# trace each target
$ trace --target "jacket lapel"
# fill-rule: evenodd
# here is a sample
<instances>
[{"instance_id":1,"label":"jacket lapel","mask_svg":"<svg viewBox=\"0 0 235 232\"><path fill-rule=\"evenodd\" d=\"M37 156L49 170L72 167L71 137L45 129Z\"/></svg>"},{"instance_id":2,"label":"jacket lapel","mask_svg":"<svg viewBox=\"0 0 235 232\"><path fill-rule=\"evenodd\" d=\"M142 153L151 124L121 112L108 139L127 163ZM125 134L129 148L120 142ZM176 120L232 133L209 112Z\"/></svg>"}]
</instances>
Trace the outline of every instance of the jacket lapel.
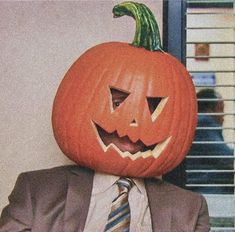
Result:
<instances>
[{"instance_id":1,"label":"jacket lapel","mask_svg":"<svg viewBox=\"0 0 235 232\"><path fill-rule=\"evenodd\" d=\"M160 180L152 178L153 179L146 179L145 181L146 189L148 197L149 204L151 216L152 226L153 231L156 232L166 232L171 231L172 213L172 207L171 200L172 198L171 189L168 185L168 184Z\"/></svg>"},{"instance_id":2,"label":"jacket lapel","mask_svg":"<svg viewBox=\"0 0 235 232\"><path fill-rule=\"evenodd\" d=\"M73 166L68 175L68 190L65 204L64 227L64 232L72 232L76 231L78 232L83 231L85 224L88 212L91 195L93 182L93 178L94 174L91 170Z\"/></svg>"},{"instance_id":3,"label":"jacket lapel","mask_svg":"<svg viewBox=\"0 0 235 232\"><path fill-rule=\"evenodd\" d=\"M83 168L75 166L73 166L70 171L67 178L68 184L68 190L66 199L65 203L64 222L64 232L83 232L88 212L92 189L93 183L94 172L88 169ZM148 197L149 205L150 209L153 232L163 232L171 231L172 211L172 206L171 202L172 198L171 189L168 184L160 180L152 178L153 179L146 179L145 184Z\"/></svg>"}]
</instances>

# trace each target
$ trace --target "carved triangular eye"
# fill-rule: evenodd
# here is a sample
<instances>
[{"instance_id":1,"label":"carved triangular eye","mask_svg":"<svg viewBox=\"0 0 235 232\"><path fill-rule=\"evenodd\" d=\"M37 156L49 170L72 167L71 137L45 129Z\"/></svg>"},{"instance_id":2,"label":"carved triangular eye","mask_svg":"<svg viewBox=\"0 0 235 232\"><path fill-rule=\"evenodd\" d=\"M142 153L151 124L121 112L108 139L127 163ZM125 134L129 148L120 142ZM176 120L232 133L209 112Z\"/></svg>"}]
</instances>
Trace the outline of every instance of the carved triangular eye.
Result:
<instances>
[{"instance_id":1,"label":"carved triangular eye","mask_svg":"<svg viewBox=\"0 0 235 232\"><path fill-rule=\"evenodd\" d=\"M162 111L165 106L166 102L167 104L168 98L169 97L147 97L147 101L148 103L149 109L151 116L152 121L155 121L158 116Z\"/></svg>"},{"instance_id":2,"label":"carved triangular eye","mask_svg":"<svg viewBox=\"0 0 235 232\"><path fill-rule=\"evenodd\" d=\"M122 90L111 87L110 86L111 100L111 112L112 112L122 104L124 100L128 97L130 93L127 92Z\"/></svg>"},{"instance_id":3,"label":"carved triangular eye","mask_svg":"<svg viewBox=\"0 0 235 232\"><path fill-rule=\"evenodd\" d=\"M147 97L147 100L150 112L152 114L156 109L162 99L161 97Z\"/></svg>"}]
</instances>

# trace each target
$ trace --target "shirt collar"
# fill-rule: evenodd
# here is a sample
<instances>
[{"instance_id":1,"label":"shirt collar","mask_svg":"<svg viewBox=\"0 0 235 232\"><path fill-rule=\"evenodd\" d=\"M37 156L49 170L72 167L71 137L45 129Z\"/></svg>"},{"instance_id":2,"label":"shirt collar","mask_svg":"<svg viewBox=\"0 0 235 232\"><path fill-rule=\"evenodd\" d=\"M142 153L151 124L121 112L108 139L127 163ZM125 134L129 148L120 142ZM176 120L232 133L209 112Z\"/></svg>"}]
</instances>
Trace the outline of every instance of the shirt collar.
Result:
<instances>
[{"instance_id":1,"label":"shirt collar","mask_svg":"<svg viewBox=\"0 0 235 232\"><path fill-rule=\"evenodd\" d=\"M103 173L97 172L95 172L93 183L93 193L96 194L104 192L108 189L112 187L120 177L121 176L117 176ZM139 178L131 178L133 181L139 192L143 193L145 190L145 185L143 179Z\"/></svg>"},{"instance_id":2,"label":"shirt collar","mask_svg":"<svg viewBox=\"0 0 235 232\"><path fill-rule=\"evenodd\" d=\"M145 192L145 188L144 179L138 178L133 178L132 181L133 179L134 183L136 186L139 192L143 194Z\"/></svg>"},{"instance_id":3,"label":"shirt collar","mask_svg":"<svg viewBox=\"0 0 235 232\"><path fill-rule=\"evenodd\" d=\"M111 175L103 173L95 172L94 178L93 181L93 193L96 194L104 192L115 184L116 181L120 178L119 176Z\"/></svg>"}]
</instances>

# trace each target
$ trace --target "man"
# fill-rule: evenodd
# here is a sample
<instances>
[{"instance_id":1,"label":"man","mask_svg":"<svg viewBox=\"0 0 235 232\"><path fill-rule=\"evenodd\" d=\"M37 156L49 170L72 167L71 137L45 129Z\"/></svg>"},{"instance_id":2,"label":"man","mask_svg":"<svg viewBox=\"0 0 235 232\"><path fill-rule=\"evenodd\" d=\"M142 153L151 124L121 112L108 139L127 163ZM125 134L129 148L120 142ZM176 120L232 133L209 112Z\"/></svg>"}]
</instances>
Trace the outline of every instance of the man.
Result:
<instances>
[{"instance_id":1,"label":"man","mask_svg":"<svg viewBox=\"0 0 235 232\"><path fill-rule=\"evenodd\" d=\"M52 232L62 232L84 231L88 232L97 231L103 231L106 224L112 201L118 193L115 184L119 177L100 173L94 173L94 171L76 166L65 166L52 169L37 171L21 174L18 179L14 189L9 198L10 204L3 210L0 222L0 232L7 232L29 231L38 232L45 231ZM134 184L129 195L129 200L132 218L131 220L130 231L143 231L147 232L154 231L166 232L177 231L183 231L187 232L191 231L204 232L209 231L207 206L203 197L194 193L179 188L163 181L159 178L146 178L145 180L138 178L133 178ZM123 150L127 150L131 152L135 152L141 149L141 144L135 144L128 140L115 138L105 138L110 140ZM113 100L113 106L116 107L118 101L120 105L123 100L117 92Z\"/></svg>"},{"instance_id":2,"label":"man","mask_svg":"<svg viewBox=\"0 0 235 232\"><path fill-rule=\"evenodd\" d=\"M72 66L65 76L57 92L53 107L52 120L55 138L63 152L79 165L67 166L21 174L9 199L10 203L3 211L0 222L0 231L67 232L83 231L90 232L96 231L167 232L176 231L195 232L209 232L209 217L205 199L199 194L184 190L162 181L160 175L175 167L183 158L191 143L196 121L196 107L195 94L192 82L184 66L173 57L162 52L157 26L152 14L145 5L132 2L124 2L114 7L115 16L129 15L138 19L141 25L137 27L136 42L132 45L121 43L106 43L93 47L83 54ZM177 118L185 117L185 106L187 110L184 122L178 123ZM183 132L187 137L182 136Z\"/></svg>"},{"instance_id":3,"label":"man","mask_svg":"<svg viewBox=\"0 0 235 232\"><path fill-rule=\"evenodd\" d=\"M202 142L199 144L193 144L189 153L189 156L208 156L208 158L187 158L187 169L200 170L233 170L233 158L210 158L210 156L233 156L233 150L224 143L224 139L222 133L222 127L224 119L224 103L222 99L221 95L212 89L203 89L197 93L198 103L198 112L202 114L198 118L198 125L199 129L197 129L194 141ZM200 171L197 173L192 173L188 174L188 183L193 184L233 184L233 173L215 173L211 172L205 173L200 173ZM233 187L193 187L192 189L199 192L208 193L215 193L219 194L226 193L233 193ZM203 143L203 141L211 141L216 143ZM206 99L201 101L200 99ZM210 115L206 115L209 113Z\"/></svg>"}]
</instances>

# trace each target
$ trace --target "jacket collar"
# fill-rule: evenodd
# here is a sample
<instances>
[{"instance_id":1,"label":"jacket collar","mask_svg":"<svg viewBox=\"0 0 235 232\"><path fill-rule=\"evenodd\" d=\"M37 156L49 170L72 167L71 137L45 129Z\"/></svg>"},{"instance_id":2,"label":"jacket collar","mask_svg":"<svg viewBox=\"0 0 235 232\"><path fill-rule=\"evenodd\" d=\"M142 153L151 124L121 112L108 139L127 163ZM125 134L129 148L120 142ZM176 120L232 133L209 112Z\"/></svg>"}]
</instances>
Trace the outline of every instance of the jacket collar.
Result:
<instances>
[{"instance_id":1,"label":"jacket collar","mask_svg":"<svg viewBox=\"0 0 235 232\"><path fill-rule=\"evenodd\" d=\"M172 194L169 193L173 191L172 190L169 184L159 179L152 178L150 179L146 179L145 182L146 190L148 198L149 205L151 217L153 231L172 231L171 225L172 221L172 203L171 205L172 198Z\"/></svg>"},{"instance_id":2,"label":"jacket collar","mask_svg":"<svg viewBox=\"0 0 235 232\"><path fill-rule=\"evenodd\" d=\"M94 171L86 168L82 168L77 166L73 166L70 171L71 171L67 178L68 180L68 190L65 204L64 227L63 232L79 231L83 231L88 213L93 184ZM168 192L173 191L173 189L169 187L170 185L163 181L158 179L153 178L151 179L145 179L145 185L149 203L153 232L160 231L171 231L172 213L171 200L172 202L172 194L165 194Z\"/></svg>"}]
</instances>

